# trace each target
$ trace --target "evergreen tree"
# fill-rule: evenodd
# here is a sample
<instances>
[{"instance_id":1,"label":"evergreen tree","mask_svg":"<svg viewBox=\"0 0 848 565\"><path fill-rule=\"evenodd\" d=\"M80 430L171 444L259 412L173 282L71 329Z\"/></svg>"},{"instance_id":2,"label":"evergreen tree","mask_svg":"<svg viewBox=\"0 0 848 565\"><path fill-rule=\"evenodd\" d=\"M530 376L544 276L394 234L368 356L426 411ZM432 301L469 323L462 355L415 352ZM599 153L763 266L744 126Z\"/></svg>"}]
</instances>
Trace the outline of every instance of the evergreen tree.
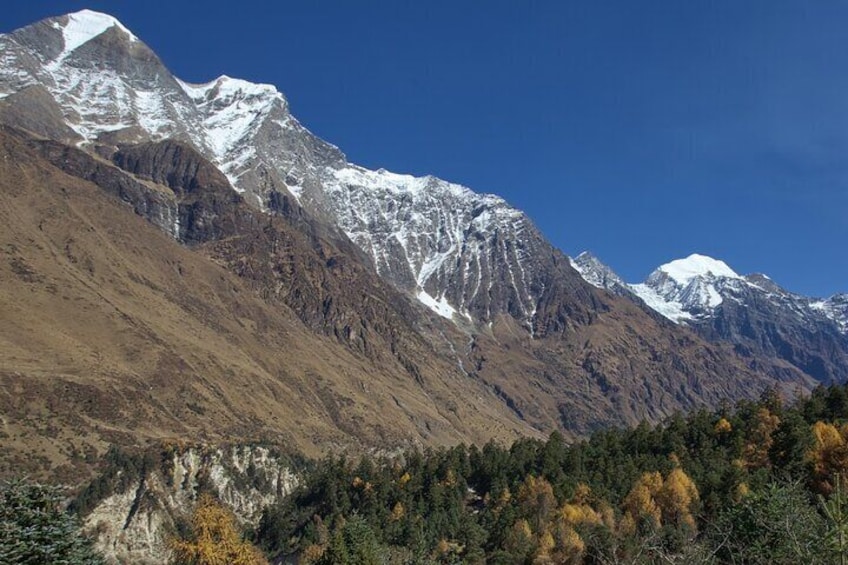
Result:
<instances>
[{"instance_id":1,"label":"evergreen tree","mask_svg":"<svg viewBox=\"0 0 848 565\"><path fill-rule=\"evenodd\" d=\"M19 481L13 481L0 486L0 563L27 565L61 564L74 565L101 565L103 559L94 552L91 541L81 535L79 525L74 517L62 510L60 505L61 497L58 488Z\"/></svg>"}]
</instances>

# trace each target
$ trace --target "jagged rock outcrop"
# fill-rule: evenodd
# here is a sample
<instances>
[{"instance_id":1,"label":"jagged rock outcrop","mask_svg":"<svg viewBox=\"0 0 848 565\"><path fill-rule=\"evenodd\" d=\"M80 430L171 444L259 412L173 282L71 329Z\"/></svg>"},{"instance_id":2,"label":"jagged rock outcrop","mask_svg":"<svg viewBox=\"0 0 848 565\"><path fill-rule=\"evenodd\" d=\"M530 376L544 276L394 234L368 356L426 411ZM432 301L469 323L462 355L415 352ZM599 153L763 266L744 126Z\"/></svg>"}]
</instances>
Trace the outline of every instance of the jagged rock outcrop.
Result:
<instances>
[{"instance_id":1,"label":"jagged rock outcrop","mask_svg":"<svg viewBox=\"0 0 848 565\"><path fill-rule=\"evenodd\" d=\"M288 460L265 447L257 446L231 446L227 447L194 447L175 449L154 468L141 475L129 479L124 476L130 470L117 468L110 480L123 486L99 501L84 517L84 529L94 537L97 548L109 563L129 563L143 565L157 565L168 562L171 554L169 543L178 533L177 522L188 523L200 492L210 492L232 511L242 526L257 527L263 509L291 492L297 484L297 478Z\"/></svg>"}]
</instances>

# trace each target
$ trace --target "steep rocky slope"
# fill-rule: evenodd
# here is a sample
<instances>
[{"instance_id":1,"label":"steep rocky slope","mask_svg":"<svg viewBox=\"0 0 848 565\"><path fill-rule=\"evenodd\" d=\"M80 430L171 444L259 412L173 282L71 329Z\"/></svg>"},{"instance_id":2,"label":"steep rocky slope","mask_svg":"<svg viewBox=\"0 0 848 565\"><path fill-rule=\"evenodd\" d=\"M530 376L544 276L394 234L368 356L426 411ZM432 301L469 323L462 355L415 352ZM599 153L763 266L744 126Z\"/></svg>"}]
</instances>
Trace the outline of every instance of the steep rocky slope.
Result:
<instances>
[{"instance_id":1,"label":"steep rocky slope","mask_svg":"<svg viewBox=\"0 0 848 565\"><path fill-rule=\"evenodd\" d=\"M3 425L3 474L50 469L70 477L86 469L85 454L101 451L110 443L129 444L162 438L267 440L316 454L334 446L474 441L532 433L532 428L513 415L493 392L460 373L443 340L430 345L389 304L406 300L363 268L327 247L318 250L302 232L289 229L284 220L244 210L240 226L245 232L190 249L135 214L105 179L122 179L172 202L177 196L166 187L125 176L115 166L67 146L63 164L74 154L80 161L68 170L104 167L111 172L96 175L103 188L62 172L34 151L56 152L55 143L0 134L0 237L5 258L0 264L0 354L2 358L0 409ZM219 216L222 225L237 222L238 212ZM285 276L292 260L298 277ZM181 205L197 210L197 199ZM381 312L389 312L394 321L380 318Z\"/></svg>"},{"instance_id":2,"label":"steep rocky slope","mask_svg":"<svg viewBox=\"0 0 848 565\"><path fill-rule=\"evenodd\" d=\"M116 455L102 476L76 501L88 500L84 513L84 531L95 539L97 548L109 563L126 563L136 565L156 565L169 562L171 557L170 543L190 520L199 489L213 492L232 511L240 526L256 528L263 510L291 492L297 484L297 477L289 459L264 446L188 446L170 445L157 452L149 451L144 459L140 456ZM132 464L144 463L145 458L150 468L138 469ZM97 499L85 498L95 496L94 490L99 491Z\"/></svg>"}]
</instances>

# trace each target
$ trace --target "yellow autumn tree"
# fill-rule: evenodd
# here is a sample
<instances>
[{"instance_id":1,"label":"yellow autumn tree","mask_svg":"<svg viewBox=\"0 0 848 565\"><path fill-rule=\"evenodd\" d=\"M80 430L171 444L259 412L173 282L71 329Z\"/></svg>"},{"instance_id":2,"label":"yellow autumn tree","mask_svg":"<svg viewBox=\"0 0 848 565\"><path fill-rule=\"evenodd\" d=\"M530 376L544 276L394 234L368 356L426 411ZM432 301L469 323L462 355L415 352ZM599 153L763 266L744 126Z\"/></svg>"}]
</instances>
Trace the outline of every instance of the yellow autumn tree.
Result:
<instances>
[{"instance_id":1,"label":"yellow autumn tree","mask_svg":"<svg viewBox=\"0 0 848 565\"><path fill-rule=\"evenodd\" d=\"M649 520L654 527L662 526L662 513L656 498L663 485L663 479L659 472L643 473L623 502L625 517L625 529L630 529L639 523Z\"/></svg>"},{"instance_id":2,"label":"yellow autumn tree","mask_svg":"<svg viewBox=\"0 0 848 565\"><path fill-rule=\"evenodd\" d=\"M516 499L521 513L527 520L533 532L538 535L544 531L556 508L557 504L552 485L544 478L528 475L520 487Z\"/></svg>"},{"instance_id":3,"label":"yellow autumn tree","mask_svg":"<svg viewBox=\"0 0 848 565\"><path fill-rule=\"evenodd\" d=\"M532 532L529 523L524 519L519 519L513 525L507 533L503 545L503 549L514 555L525 555L533 545L534 541Z\"/></svg>"},{"instance_id":4,"label":"yellow autumn tree","mask_svg":"<svg viewBox=\"0 0 848 565\"><path fill-rule=\"evenodd\" d=\"M174 565L267 565L267 561L253 545L243 540L237 530L233 515L212 497L204 493L200 498L195 508L191 522L192 530L190 539L175 539L171 544Z\"/></svg>"},{"instance_id":5,"label":"yellow autumn tree","mask_svg":"<svg viewBox=\"0 0 848 565\"><path fill-rule=\"evenodd\" d=\"M699 500L699 493L697 487L688 475L681 468L674 468L667 476L660 490L657 494L657 501L662 511L663 518L668 523L673 523L679 525L684 525L694 530L695 522L691 507Z\"/></svg>"},{"instance_id":6,"label":"yellow autumn tree","mask_svg":"<svg viewBox=\"0 0 848 565\"><path fill-rule=\"evenodd\" d=\"M651 527L661 527L664 523L679 526L684 525L692 529L696 528L693 513L693 506L699 499L699 492L693 481L681 468L677 467L668 473L664 480L659 472L644 473L625 498L623 504L625 516L622 525L630 534L638 524L647 522Z\"/></svg>"},{"instance_id":7,"label":"yellow autumn tree","mask_svg":"<svg viewBox=\"0 0 848 565\"><path fill-rule=\"evenodd\" d=\"M745 464L748 469L756 469L768 466L769 462L768 453L773 444L773 434L780 424L780 418L765 407L758 408L758 410L754 419L754 424L752 429L749 433L748 440L744 448L743 457Z\"/></svg>"},{"instance_id":8,"label":"yellow autumn tree","mask_svg":"<svg viewBox=\"0 0 848 565\"><path fill-rule=\"evenodd\" d=\"M833 489L836 479L840 476L844 477L848 476L848 423L838 428L832 424L819 421L812 426L814 443L807 456L813 465L814 485L816 490L823 494L828 495Z\"/></svg>"},{"instance_id":9,"label":"yellow autumn tree","mask_svg":"<svg viewBox=\"0 0 848 565\"><path fill-rule=\"evenodd\" d=\"M391 520L395 522L401 520L405 516L406 512L405 508L399 500L393 507L391 513Z\"/></svg>"},{"instance_id":10,"label":"yellow autumn tree","mask_svg":"<svg viewBox=\"0 0 848 565\"><path fill-rule=\"evenodd\" d=\"M718 421L715 425L714 429L714 433L717 435L729 434L733 429L731 424L726 418L722 417Z\"/></svg>"},{"instance_id":11,"label":"yellow autumn tree","mask_svg":"<svg viewBox=\"0 0 848 565\"><path fill-rule=\"evenodd\" d=\"M577 530L580 526L589 525L595 526L603 523L602 515L591 506L591 489L586 485L581 483L576 487L574 496L559 509L552 527L552 536L555 541L555 547L551 555L555 563L581 563L586 546Z\"/></svg>"}]
</instances>

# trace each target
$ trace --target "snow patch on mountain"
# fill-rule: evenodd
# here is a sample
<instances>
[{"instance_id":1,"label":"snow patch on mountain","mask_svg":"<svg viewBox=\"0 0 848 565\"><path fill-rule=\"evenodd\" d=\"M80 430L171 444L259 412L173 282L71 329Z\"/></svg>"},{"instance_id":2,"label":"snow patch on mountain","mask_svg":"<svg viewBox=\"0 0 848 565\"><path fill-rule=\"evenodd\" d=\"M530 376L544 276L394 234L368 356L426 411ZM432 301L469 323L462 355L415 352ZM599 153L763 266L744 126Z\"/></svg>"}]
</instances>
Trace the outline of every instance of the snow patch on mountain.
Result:
<instances>
[{"instance_id":1,"label":"snow patch on mountain","mask_svg":"<svg viewBox=\"0 0 848 565\"><path fill-rule=\"evenodd\" d=\"M832 320L837 324L842 332L848 335L848 293L837 294L825 300L818 300L812 303L811 307L821 312L823 315Z\"/></svg>"},{"instance_id":2,"label":"snow patch on mountain","mask_svg":"<svg viewBox=\"0 0 848 565\"><path fill-rule=\"evenodd\" d=\"M452 319L456 311L443 297L436 299L423 290L420 290L416 296L420 302L439 315L448 319Z\"/></svg>"},{"instance_id":3,"label":"snow patch on mountain","mask_svg":"<svg viewBox=\"0 0 848 565\"><path fill-rule=\"evenodd\" d=\"M653 288L644 283L629 285L631 289L638 297L644 301L646 305L668 319L678 323L694 319L693 315L685 310L685 306L682 302L674 300L670 300L660 294Z\"/></svg>"},{"instance_id":4,"label":"snow patch on mountain","mask_svg":"<svg viewBox=\"0 0 848 565\"><path fill-rule=\"evenodd\" d=\"M202 114L206 140L220 162L225 162L237 145L248 137L252 130L260 125L273 107L274 102L285 102L283 97L273 85L256 84L224 75L211 82L203 85L192 85L179 81L183 89L195 103Z\"/></svg>"},{"instance_id":5,"label":"snow patch on mountain","mask_svg":"<svg viewBox=\"0 0 848 565\"><path fill-rule=\"evenodd\" d=\"M67 22L64 26L54 21L53 28L61 30L64 41L64 50L58 59L64 59L67 55L92 39L100 35L109 29L116 27L126 34L132 42L139 41L136 36L116 19L109 15L86 9L67 16Z\"/></svg>"}]
</instances>

